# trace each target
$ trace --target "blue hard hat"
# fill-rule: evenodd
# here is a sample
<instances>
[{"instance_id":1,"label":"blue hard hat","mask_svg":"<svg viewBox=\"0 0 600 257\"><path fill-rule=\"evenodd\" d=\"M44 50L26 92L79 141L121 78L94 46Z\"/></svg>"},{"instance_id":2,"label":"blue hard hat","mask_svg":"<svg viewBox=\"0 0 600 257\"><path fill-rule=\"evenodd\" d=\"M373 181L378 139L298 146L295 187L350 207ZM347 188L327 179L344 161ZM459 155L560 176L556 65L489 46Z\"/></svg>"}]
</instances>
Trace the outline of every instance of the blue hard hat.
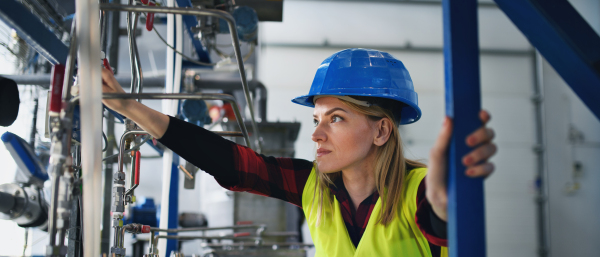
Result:
<instances>
[{"instance_id":1,"label":"blue hard hat","mask_svg":"<svg viewBox=\"0 0 600 257\"><path fill-rule=\"evenodd\" d=\"M412 81L408 71L401 61L386 52L370 49L353 48L340 51L332 55L323 61L317 71L308 95L297 97L292 102L310 107L314 107L313 97L320 95L359 96L385 98L395 100L405 104L395 110L391 110L396 114L400 114L400 120L397 124L410 124L420 119L421 111L418 105L418 96L414 89Z\"/></svg>"}]
</instances>

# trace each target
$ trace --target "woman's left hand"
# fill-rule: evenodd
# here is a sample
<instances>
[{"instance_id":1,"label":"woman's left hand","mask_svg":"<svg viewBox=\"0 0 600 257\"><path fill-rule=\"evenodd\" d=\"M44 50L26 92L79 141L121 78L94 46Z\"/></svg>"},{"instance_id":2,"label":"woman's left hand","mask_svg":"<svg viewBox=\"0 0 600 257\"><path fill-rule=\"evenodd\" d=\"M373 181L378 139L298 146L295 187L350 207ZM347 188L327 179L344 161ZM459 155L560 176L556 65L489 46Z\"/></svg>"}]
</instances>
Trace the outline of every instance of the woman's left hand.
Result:
<instances>
[{"instance_id":1,"label":"woman's left hand","mask_svg":"<svg viewBox=\"0 0 600 257\"><path fill-rule=\"evenodd\" d=\"M446 222L447 219L447 189L446 185L447 163L447 154L452 132L453 125L451 118L445 117L441 131L430 154L428 173L426 177L426 197L436 215ZM494 171L494 164L487 161L497 152L497 147L492 141L494 137L494 131L486 126L491 117L487 111L481 110L479 116L484 125L465 138L467 146L476 148L462 158L462 163L466 167L465 174L470 177L475 178L481 177L486 178Z\"/></svg>"}]
</instances>

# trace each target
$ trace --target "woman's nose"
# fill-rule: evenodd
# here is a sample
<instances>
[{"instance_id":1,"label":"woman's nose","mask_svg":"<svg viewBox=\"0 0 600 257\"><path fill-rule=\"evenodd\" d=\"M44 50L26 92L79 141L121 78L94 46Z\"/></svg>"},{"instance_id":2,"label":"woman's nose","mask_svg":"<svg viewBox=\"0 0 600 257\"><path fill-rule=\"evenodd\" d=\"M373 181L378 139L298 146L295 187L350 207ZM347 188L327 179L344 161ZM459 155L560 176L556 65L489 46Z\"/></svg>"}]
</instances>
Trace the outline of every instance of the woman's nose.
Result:
<instances>
[{"instance_id":1,"label":"woman's nose","mask_svg":"<svg viewBox=\"0 0 600 257\"><path fill-rule=\"evenodd\" d=\"M327 137L323 130L322 125L320 124L315 127L315 131L313 133L311 137L312 141L317 142L322 141L326 141Z\"/></svg>"}]
</instances>

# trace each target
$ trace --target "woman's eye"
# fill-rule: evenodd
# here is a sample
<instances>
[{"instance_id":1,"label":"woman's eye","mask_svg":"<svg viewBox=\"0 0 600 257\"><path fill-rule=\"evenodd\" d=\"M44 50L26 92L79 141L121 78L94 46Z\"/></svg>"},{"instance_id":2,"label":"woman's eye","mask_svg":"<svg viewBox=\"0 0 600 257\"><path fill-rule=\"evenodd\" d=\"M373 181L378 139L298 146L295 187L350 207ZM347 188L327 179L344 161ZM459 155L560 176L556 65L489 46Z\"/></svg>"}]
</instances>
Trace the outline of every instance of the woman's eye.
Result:
<instances>
[{"instance_id":1,"label":"woman's eye","mask_svg":"<svg viewBox=\"0 0 600 257\"><path fill-rule=\"evenodd\" d=\"M315 127L318 126L319 122L315 119L314 118L313 123Z\"/></svg>"},{"instance_id":2,"label":"woman's eye","mask_svg":"<svg viewBox=\"0 0 600 257\"><path fill-rule=\"evenodd\" d=\"M338 116L334 116L332 119L332 123L338 122L344 120L342 118Z\"/></svg>"}]
</instances>

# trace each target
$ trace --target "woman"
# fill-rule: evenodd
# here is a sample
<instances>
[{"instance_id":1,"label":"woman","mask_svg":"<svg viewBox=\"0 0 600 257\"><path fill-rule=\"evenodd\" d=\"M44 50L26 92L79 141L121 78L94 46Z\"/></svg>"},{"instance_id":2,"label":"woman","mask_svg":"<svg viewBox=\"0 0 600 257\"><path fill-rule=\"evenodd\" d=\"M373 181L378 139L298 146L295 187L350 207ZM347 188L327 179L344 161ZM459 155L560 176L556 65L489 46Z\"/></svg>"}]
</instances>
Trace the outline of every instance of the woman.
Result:
<instances>
[{"instance_id":1,"label":"woman","mask_svg":"<svg viewBox=\"0 0 600 257\"><path fill-rule=\"evenodd\" d=\"M131 119L169 148L211 175L224 187L236 191L245 191L277 198L295 204L304 210L318 256L446 256L446 206L447 197L445 184L446 164L446 153L452 129L452 121L445 117L440 134L431 152L429 167L404 157L398 125L416 122L421 115L409 73L401 62L387 53L369 49L346 49L327 58L319 68L308 95L295 98L292 102L313 107L315 128L312 139L317 145L316 161L312 162L300 159L268 157L255 153L251 149L235 144L199 127L165 115L132 100L103 100L106 105ZM463 158L467 177L487 177L495 167L487 161L497 150L491 141L495 135L492 130L483 126L466 138L466 144L477 148ZM124 92L109 71L103 69L103 91L109 93ZM483 110L479 115L484 125L491 117Z\"/></svg>"}]
</instances>

